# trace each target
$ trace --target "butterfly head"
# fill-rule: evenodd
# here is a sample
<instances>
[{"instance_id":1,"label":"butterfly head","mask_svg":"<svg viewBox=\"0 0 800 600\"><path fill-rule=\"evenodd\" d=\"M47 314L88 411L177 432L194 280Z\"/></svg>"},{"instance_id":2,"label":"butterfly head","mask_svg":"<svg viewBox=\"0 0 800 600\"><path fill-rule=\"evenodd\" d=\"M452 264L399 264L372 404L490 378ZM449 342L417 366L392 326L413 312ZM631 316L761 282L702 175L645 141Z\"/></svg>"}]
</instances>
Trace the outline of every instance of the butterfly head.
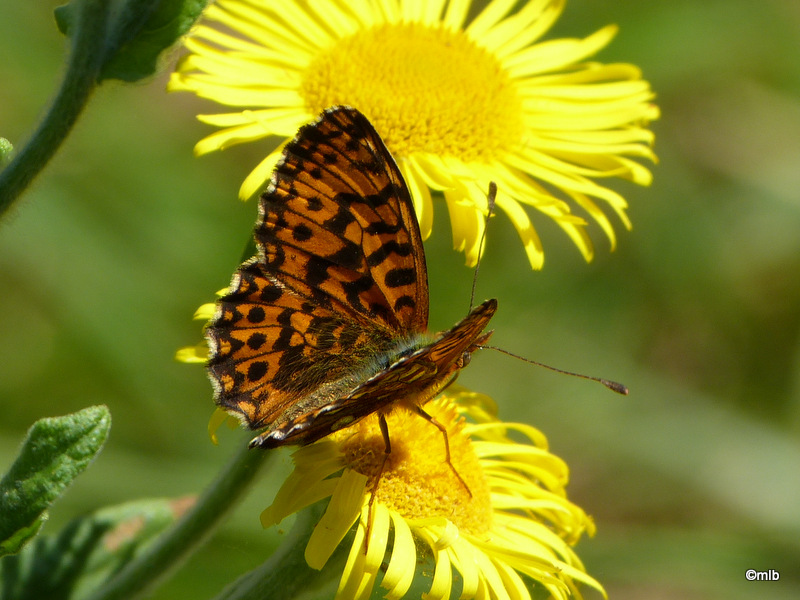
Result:
<instances>
[{"instance_id":1,"label":"butterfly head","mask_svg":"<svg viewBox=\"0 0 800 600\"><path fill-rule=\"evenodd\" d=\"M485 343L489 340L494 331L491 330L478 337L471 346L464 351L457 365L459 369L465 368L471 361L472 353L479 349L481 349Z\"/></svg>"}]
</instances>

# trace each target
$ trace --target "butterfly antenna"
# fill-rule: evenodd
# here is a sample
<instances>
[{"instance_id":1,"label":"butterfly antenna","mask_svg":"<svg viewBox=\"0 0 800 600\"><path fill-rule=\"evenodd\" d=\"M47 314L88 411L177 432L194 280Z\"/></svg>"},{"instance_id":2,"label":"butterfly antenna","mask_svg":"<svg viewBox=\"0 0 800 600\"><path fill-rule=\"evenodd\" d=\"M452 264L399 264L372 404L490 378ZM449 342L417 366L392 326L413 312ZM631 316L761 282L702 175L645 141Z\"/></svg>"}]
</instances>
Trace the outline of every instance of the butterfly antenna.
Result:
<instances>
[{"instance_id":1,"label":"butterfly antenna","mask_svg":"<svg viewBox=\"0 0 800 600\"><path fill-rule=\"evenodd\" d=\"M480 346L481 349L488 349L495 350L507 355L531 364L542 367L555 372L580 378L598 382L614 392L623 395L628 395L629 391L627 387L621 383L606 379L564 370L539 362L529 359L500 348L492 346Z\"/></svg>"},{"instance_id":2,"label":"butterfly antenna","mask_svg":"<svg viewBox=\"0 0 800 600\"><path fill-rule=\"evenodd\" d=\"M496 201L497 187L495 182L490 182L487 197L487 212L484 229L479 242L478 257L473 276L469 307L470 312L474 305L474 300L480 264L486 236L489 220L494 210Z\"/></svg>"}]
</instances>

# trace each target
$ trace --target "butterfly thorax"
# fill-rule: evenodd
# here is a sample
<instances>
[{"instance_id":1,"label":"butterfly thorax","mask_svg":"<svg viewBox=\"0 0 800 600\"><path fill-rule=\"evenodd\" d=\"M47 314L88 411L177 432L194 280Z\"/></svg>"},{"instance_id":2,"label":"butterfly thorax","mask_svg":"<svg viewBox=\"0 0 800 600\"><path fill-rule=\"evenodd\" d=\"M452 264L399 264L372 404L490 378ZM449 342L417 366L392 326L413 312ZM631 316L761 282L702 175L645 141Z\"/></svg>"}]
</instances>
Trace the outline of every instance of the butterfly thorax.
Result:
<instances>
[{"instance_id":1,"label":"butterfly thorax","mask_svg":"<svg viewBox=\"0 0 800 600\"><path fill-rule=\"evenodd\" d=\"M293 406L283 413L283 417L289 418L330 405L341 399L349 397L363 384L383 372L391 369L395 364L424 346L429 342L431 336L424 334L417 334L401 340L392 340L390 348L373 347L370 352L366 346L343 356L347 367L342 369L341 364L336 365L338 373L332 380L330 370L325 377L321 372L320 378L303 398L297 400ZM310 377L306 372L303 377Z\"/></svg>"}]
</instances>

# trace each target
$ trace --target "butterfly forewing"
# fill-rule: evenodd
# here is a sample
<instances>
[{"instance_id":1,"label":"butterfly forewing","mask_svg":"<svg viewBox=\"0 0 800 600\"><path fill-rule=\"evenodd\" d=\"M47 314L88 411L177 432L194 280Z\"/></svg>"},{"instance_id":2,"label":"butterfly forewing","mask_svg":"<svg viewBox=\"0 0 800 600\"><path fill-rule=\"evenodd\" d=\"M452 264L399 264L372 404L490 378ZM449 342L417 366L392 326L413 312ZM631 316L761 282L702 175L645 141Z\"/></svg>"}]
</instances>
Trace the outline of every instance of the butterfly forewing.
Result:
<instances>
[{"instance_id":1,"label":"butterfly forewing","mask_svg":"<svg viewBox=\"0 0 800 600\"><path fill-rule=\"evenodd\" d=\"M351 110L340 109L326 112L318 123L303 128L294 141L285 148L283 160L276 169L271 187L261 200L262 225L256 229L256 239L269 271L310 299L360 321L365 320L373 327L387 326L395 332L424 331L427 326L428 301L426 273L421 238L409 194L395 163L379 136L361 114Z\"/></svg>"},{"instance_id":2,"label":"butterfly forewing","mask_svg":"<svg viewBox=\"0 0 800 600\"><path fill-rule=\"evenodd\" d=\"M427 329L428 307L427 275L420 233L409 192L397 166L377 133L364 116L354 109L339 107L327 110L316 123L301 128L294 140L288 143L260 203L260 214L255 233L258 254L239 268L226 295L219 300L217 313L207 329L210 351L209 369L218 405L240 414L251 428L267 430L253 442L266 447L314 441L362 417L401 401L425 401L448 383L471 350L488 336L480 334L496 308L492 300L476 308L460 323L428 344L419 336Z\"/></svg>"}]
</instances>

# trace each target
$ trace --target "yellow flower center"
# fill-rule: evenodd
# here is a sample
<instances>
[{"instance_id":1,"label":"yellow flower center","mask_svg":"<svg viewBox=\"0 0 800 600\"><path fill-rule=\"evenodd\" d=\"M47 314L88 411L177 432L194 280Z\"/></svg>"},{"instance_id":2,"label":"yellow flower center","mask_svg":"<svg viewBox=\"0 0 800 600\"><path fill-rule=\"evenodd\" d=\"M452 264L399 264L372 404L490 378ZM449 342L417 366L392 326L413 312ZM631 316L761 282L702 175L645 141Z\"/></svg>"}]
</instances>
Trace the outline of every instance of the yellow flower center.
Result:
<instances>
[{"instance_id":1,"label":"yellow flower center","mask_svg":"<svg viewBox=\"0 0 800 600\"><path fill-rule=\"evenodd\" d=\"M477 45L462 31L411 23L391 23L363 30L339 40L314 59L307 68L300 91L310 111L315 114L332 105L346 104L358 109L368 117L396 156L406 156L417 151L458 158L465 162L495 158L504 150L519 143L522 126L522 104L511 80L495 56Z\"/></svg>"},{"instance_id":2,"label":"yellow flower center","mask_svg":"<svg viewBox=\"0 0 800 600\"><path fill-rule=\"evenodd\" d=\"M426 405L425 409L446 427L450 449L452 468L446 461L444 437L439 429L416 414L404 409L396 409L387 416L391 449L376 492L375 501L395 510L407 519L422 519L434 517L446 517L461 530L476 535L489 531L491 527L491 508L489 488L469 438L463 434L463 420L459 420L452 405L434 402ZM377 416L370 416L350 430L341 447L347 465L370 478L367 489L375 490L375 479L383 463L385 446L378 424Z\"/></svg>"}]
</instances>

